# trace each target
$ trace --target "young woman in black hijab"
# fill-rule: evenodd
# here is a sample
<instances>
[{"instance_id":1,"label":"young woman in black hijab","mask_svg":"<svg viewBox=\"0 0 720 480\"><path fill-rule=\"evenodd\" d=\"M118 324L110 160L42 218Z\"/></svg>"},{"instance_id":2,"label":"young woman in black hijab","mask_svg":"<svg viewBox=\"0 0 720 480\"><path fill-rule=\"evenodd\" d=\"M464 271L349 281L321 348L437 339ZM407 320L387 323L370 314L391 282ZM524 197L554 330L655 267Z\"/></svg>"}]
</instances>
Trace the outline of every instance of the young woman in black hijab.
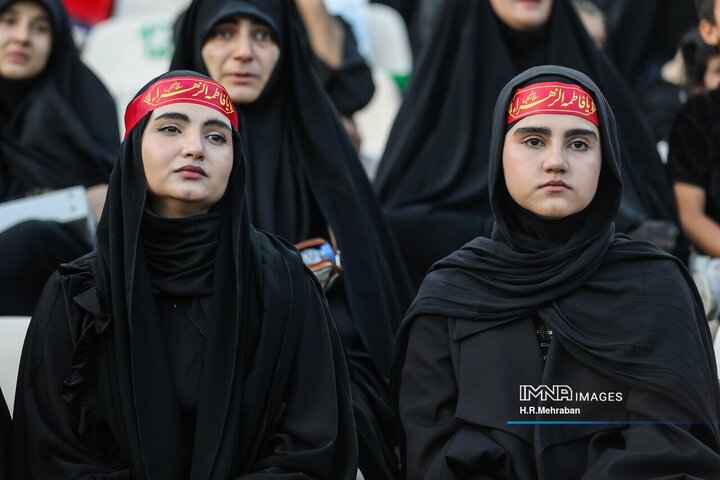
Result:
<instances>
[{"instance_id":1,"label":"young woman in black hijab","mask_svg":"<svg viewBox=\"0 0 720 480\"><path fill-rule=\"evenodd\" d=\"M95 75L82 63L72 38L66 14L59 0L0 0L0 201L7 201L51 190L78 185L88 187L88 200L101 207L105 187L119 144L116 108L111 96ZM13 253L5 257L0 270L0 314L30 314L46 280L61 262L68 261L89 251L91 246L72 231L54 222L33 221L19 225L0 234L0 250Z\"/></svg>"},{"instance_id":2,"label":"young woman in black hijab","mask_svg":"<svg viewBox=\"0 0 720 480\"><path fill-rule=\"evenodd\" d=\"M256 231L250 223L245 201L246 172L234 108L222 86L194 72L174 71L157 78L141 90L125 112L127 135L109 182L107 201L98 228L97 251L61 267L48 283L30 324L20 368L13 439L13 478L222 479L320 478L353 479L357 468L357 451L349 384L341 341L319 285L294 249L276 237Z\"/></svg>"},{"instance_id":3,"label":"young woman in black hijab","mask_svg":"<svg viewBox=\"0 0 720 480\"><path fill-rule=\"evenodd\" d=\"M516 74L534 65L557 64L580 70L595 80L605 92L618 118L621 148L624 154L626 191L618 218L618 230L651 239L672 251L678 230L673 196L655 148L655 140L638 111L632 94L612 65L593 43L568 0L540 0L536 2L509 0L470 1L464 0L446 0L432 40L419 58L408 90L390 135L375 181L376 190L399 244L414 284L418 286L430 265L478 235L489 235L492 223L486 178L488 167L487 155L494 104L503 85Z\"/></svg>"},{"instance_id":4,"label":"young woman in black hijab","mask_svg":"<svg viewBox=\"0 0 720 480\"><path fill-rule=\"evenodd\" d=\"M329 239L331 228L342 256L343 276L326 292L330 307L339 326L348 356L360 445L360 469L369 478L390 478L397 465L394 453L393 419L389 406L387 376L394 335L405 308L410 304L410 291L401 259L361 165L332 105L312 69L306 32L292 1L280 0L196 0L189 7L180 30L172 66L207 72L227 88L238 110L248 162L248 209L254 225L296 243L316 237Z\"/></svg>"},{"instance_id":5,"label":"young woman in black hijab","mask_svg":"<svg viewBox=\"0 0 720 480\"><path fill-rule=\"evenodd\" d=\"M580 72L556 66L534 67L511 80L501 92L495 109L489 161L489 191L494 221L492 238L478 237L433 266L401 326L397 340L392 375L402 425L407 478L444 479L479 478L514 479L563 478L714 478L720 470L720 393L710 334L693 281L680 261L650 243L615 233L613 220L621 204L620 151L613 113L598 86Z\"/></svg>"}]
</instances>

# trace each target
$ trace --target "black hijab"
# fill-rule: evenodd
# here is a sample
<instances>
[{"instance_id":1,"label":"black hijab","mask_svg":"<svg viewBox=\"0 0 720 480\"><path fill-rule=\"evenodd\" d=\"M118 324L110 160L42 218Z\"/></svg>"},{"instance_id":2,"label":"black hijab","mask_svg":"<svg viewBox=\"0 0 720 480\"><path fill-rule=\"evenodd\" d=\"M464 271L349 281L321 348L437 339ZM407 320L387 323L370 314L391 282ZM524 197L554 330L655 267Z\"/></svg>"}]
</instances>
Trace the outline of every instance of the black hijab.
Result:
<instances>
[{"instance_id":1,"label":"black hijab","mask_svg":"<svg viewBox=\"0 0 720 480\"><path fill-rule=\"evenodd\" d=\"M554 337L578 362L629 387L657 393L674 405L682 418L664 418L662 412L647 412L650 421L693 421L701 423L702 434L698 436L716 452L720 450L720 433L717 422L720 411L720 396L711 338L699 299L689 274L678 260L647 242L635 241L615 232L613 220L621 202L620 153L615 121L608 103L596 84L579 72L556 66L535 67L512 79L501 92L496 106L490 147L489 187L494 223L492 238L479 237L433 266L400 328L396 344L393 368L393 383L397 391L410 330L415 319L423 315L429 315L468 320L453 333L455 340L478 333L492 326L535 315L554 331ZM598 105L603 164L596 197L583 212L586 218L570 238L561 243L539 245L531 238L515 235L508 227L509 206L503 193L502 152L505 134L507 105L517 87L548 74L564 77L591 92Z\"/></svg>"},{"instance_id":2,"label":"black hijab","mask_svg":"<svg viewBox=\"0 0 720 480\"><path fill-rule=\"evenodd\" d=\"M201 241L196 250L213 250L210 305L206 348L194 439L185 439L177 399L155 306L152 281L157 277L168 279L172 260L162 268L153 267L146 252L146 235L157 236L157 226L147 227L147 193L141 153L141 137L151 115L147 113L128 134L110 178L106 203L97 231L97 262L81 259L60 269L67 305L79 305L82 309L68 307L69 323L74 335L73 373L63 385L63 398L78 409L78 435L84 436L93 428L87 400L89 395L101 404L103 418L120 447L104 468L119 463L137 479L231 478L272 466L323 478L348 478L357 458L348 380L339 336L326 312L319 288L297 253L277 238L257 233L250 224L244 200L245 168L239 134L233 129L234 162L226 193L207 215L186 218L198 230L207 228L218 237L212 245ZM272 430L291 402L295 369L336 373L327 386L334 394L316 399L328 411L327 421L296 430L302 439L319 445L303 445L304 452L296 455L293 442ZM332 358L295 358L300 337L310 350L328 353L328 340L332 345ZM307 339L308 315L319 320L326 334ZM182 76L208 78L189 71L174 71L158 77L141 90L136 98L157 80ZM28 351L28 361L35 357L35 345ZM190 295L205 296L205 291L191 291ZM154 257L166 257L164 253L155 250ZM178 283L170 279L162 288ZM20 404L26 406L21 389ZM93 380L95 370L103 373ZM204 290L207 281L197 283ZM16 445L28 445L20 438Z\"/></svg>"},{"instance_id":3,"label":"black hijab","mask_svg":"<svg viewBox=\"0 0 720 480\"><path fill-rule=\"evenodd\" d=\"M612 65L593 43L567 0L555 0L548 23L536 32L520 32L510 29L497 18L488 1L446 0L443 15L436 24L433 37L419 57L405 98L392 129L375 181L376 190L404 255L414 283L418 284L431 264L478 235L489 235L492 224L487 178L489 165L487 159L494 105L500 90L514 75L534 65L555 64L574 68L587 74L603 89L618 119L626 189L617 221L619 231L630 231L646 219L677 221L673 195L656 151L652 135L637 110L634 98Z\"/></svg>"},{"instance_id":4,"label":"black hijab","mask_svg":"<svg viewBox=\"0 0 720 480\"><path fill-rule=\"evenodd\" d=\"M45 69L35 78L19 81L0 78L0 197L2 201L24 196L29 192L45 189L56 189L76 185L90 186L106 182L116 156L119 143L117 113L113 99L98 78L83 64L73 41L66 13L59 0L32 0L48 12L52 26L52 50ZM1 12L16 0L0 0Z\"/></svg>"},{"instance_id":5,"label":"black hijab","mask_svg":"<svg viewBox=\"0 0 720 480\"><path fill-rule=\"evenodd\" d=\"M296 243L314 237L328 238L327 225L331 226L342 254L344 277L351 315L380 372L387 372L394 335L404 309L410 303L410 291L399 254L356 153L333 107L310 65L310 49L304 25L292 1L281 0L194 0L184 16L179 30L172 68L190 68L203 72L207 71L200 52L210 30L220 19L241 13L249 14L261 19L274 30L280 50L280 58L261 96L253 104L237 104L248 164L248 201L251 220L255 226Z\"/></svg>"}]
</instances>

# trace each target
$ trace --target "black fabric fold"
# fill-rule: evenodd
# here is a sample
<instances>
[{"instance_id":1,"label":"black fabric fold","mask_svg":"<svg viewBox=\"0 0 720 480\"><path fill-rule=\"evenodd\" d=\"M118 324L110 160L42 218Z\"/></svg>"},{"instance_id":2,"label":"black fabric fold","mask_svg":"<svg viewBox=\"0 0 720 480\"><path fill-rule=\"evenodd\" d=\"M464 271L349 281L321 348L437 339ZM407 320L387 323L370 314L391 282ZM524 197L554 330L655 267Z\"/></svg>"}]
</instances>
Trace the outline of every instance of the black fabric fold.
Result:
<instances>
[{"instance_id":1,"label":"black fabric fold","mask_svg":"<svg viewBox=\"0 0 720 480\"><path fill-rule=\"evenodd\" d=\"M143 215L141 236L152 285L156 290L173 295L201 297L210 295L213 290L213 276L215 257L221 225L222 212L213 212L181 218L164 218L146 209Z\"/></svg>"}]
</instances>

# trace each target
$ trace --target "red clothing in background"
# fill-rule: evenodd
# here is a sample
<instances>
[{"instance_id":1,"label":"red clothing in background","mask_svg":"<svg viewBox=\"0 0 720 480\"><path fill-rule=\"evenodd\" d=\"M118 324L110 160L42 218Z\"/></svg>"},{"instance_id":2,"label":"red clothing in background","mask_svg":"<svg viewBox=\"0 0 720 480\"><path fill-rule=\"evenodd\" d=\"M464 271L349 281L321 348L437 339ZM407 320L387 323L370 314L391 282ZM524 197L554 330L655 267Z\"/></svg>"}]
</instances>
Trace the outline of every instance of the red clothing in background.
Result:
<instances>
[{"instance_id":1,"label":"red clothing in background","mask_svg":"<svg viewBox=\"0 0 720 480\"><path fill-rule=\"evenodd\" d=\"M71 19L82 23L91 25L106 19L111 16L114 0L62 0Z\"/></svg>"}]
</instances>

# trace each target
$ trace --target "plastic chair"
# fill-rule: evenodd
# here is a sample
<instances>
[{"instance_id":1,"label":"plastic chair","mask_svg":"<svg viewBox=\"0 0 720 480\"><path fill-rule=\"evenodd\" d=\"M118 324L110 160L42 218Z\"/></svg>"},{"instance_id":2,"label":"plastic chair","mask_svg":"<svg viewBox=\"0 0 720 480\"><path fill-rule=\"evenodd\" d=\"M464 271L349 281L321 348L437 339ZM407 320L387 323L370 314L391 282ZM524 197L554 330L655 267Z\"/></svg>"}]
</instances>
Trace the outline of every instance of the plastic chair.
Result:
<instances>
[{"instance_id":1,"label":"plastic chair","mask_svg":"<svg viewBox=\"0 0 720 480\"><path fill-rule=\"evenodd\" d=\"M370 60L372 64L385 70L395 77L406 77L411 73L413 61L408 32L402 17L397 11L390 7L382 4L371 3L366 5L365 14L366 25L369 37L370 51Z\"/></svg>"},{"instance_id":2,"label":"plastic chair","mask_svg":"<svg viewBox=\"0 0 720 480\"><path fill-rule=\"evenodd\" d=\"M6 402L12 415L18 374L18 370L25 336L30 321L30 317L0 317L0 387L5 397Z\"/></svg>"},{"instance_id":3,"label":"plastic chair","mask_svg":"<svg viewBox=\"0 0 720 480\"><path fill-rule=\"evenodd\" d=\"M175 14L184 9L190 4L191 0L154 0L150 1L144 0L115 0L113 12L113 16L117 17L148 14L159 14L168 13Z\"/></svg>"},{"instance_id":4,"label":"plastic chair","mask_svg":"<svg viewBox=\"0 0 720 480\"><path fill-rule=\"evenodd\" d=\"M361 148L361 160L369 178L373 179L402 99L398 86L393 80L389 73L379 68L373 68L373 78L375 85L375 93L369 104L361 110L355 113L354 118L362 141Z\"/></svg>"}]
</instances>

